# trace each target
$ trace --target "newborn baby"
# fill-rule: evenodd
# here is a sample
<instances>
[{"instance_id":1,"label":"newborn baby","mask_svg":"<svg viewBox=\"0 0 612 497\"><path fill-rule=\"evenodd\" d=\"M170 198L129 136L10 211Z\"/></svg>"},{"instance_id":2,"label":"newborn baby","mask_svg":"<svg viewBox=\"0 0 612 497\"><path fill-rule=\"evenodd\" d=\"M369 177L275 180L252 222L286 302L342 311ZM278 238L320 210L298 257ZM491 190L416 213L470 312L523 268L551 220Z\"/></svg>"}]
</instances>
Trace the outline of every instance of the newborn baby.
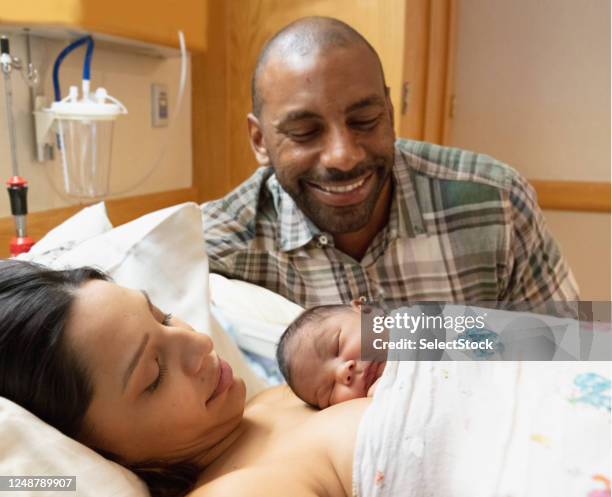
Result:
<instances>
[{"instance_id":1,"label":"newborn baby","mask_svg":"<svg viewBox=\"0 0 612 497\"><path fill-rule=\"evenodd\" d=\"M361 361L361 327L360 304L357 300L349 305L325 305L308 309L289 325L281 337L277 350L277 356L279 367L289 386L300 399L313 406L322 409L341 402L360 397L371 396L385 366L385 362Z\"/></svg>"}]
</instances>

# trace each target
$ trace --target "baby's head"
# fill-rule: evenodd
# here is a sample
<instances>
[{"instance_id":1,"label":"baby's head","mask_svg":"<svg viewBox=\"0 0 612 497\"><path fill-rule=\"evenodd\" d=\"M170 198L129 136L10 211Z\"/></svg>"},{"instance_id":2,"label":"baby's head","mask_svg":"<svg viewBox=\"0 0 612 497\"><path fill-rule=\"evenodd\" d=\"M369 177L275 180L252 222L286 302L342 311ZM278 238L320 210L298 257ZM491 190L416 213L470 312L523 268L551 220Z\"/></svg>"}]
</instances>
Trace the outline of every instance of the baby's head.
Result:
<instances>
[{"instance_id":1,"label":"baby's head","mask_svg":"<svg viewBox=\"0 0 612 497\"><path fill-rule=\"evenodd\" d=\"M361 320L359 303L355 302L350 305L325 305L308 309L289 325L281 337L277 351L277 357L280 369L288 384L297 396L309 404L322 409L341 402L360 397L366 397L371 386L380 376L384 367L384 363L361 360Z\"/></svg>"}]
</instances>

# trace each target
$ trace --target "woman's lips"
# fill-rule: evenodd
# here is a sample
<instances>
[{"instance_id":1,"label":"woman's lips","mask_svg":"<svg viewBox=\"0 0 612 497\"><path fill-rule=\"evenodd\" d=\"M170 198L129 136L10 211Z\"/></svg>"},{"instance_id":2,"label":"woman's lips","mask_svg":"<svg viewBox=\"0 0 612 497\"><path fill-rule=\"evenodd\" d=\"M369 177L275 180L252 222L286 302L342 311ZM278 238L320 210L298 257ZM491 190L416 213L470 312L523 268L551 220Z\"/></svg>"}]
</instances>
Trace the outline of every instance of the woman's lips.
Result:
<instances>
[{"instance_id":1,"label":"woman's lips","mask_svg":"<svg viewBox=\"0 0 612 497\"><path fill-rule=\"evenodd\" d=\"M220 358L219 359L219 373L218 382L216 387L212 394L206 402L207 404L214 399L219 396L229 388L232 384L234 380L233 371L231 367L227 362Z\"/></svg>"},{"instance_id":2,"label":"woman's lips","mask_svg":"<svg viewBox=\"0 0 612 497\"><path fill-rule=\"evenodd\" d=\"M347 206L357 204L366 199L372 190L374 184L375 172L370 172L363 176L349 182L327 183L306 182L307 187L314 196L323 203L332 206Z\"/></svg>"}]
</instances>

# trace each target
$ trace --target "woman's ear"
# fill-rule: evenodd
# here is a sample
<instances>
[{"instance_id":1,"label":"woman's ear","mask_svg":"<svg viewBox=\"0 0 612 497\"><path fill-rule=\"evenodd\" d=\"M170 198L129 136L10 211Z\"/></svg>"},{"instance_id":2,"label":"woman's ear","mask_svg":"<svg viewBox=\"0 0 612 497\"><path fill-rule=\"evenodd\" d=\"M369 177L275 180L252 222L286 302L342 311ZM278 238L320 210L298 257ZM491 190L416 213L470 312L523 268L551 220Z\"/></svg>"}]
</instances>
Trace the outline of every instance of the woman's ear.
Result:
<instances>
[{"instance_id":1,"label":"woman's ear","mask_svg":"<svg viewBox=\"0 0 612 497\"><path fill-rule=\"evenodd\" d=\"M247 117L247 121L249 137L251 147L260 166L270 166L270 161L264 138L263 133L259 119L253 114L249 113Z\"/></svg>"}]
</instances>

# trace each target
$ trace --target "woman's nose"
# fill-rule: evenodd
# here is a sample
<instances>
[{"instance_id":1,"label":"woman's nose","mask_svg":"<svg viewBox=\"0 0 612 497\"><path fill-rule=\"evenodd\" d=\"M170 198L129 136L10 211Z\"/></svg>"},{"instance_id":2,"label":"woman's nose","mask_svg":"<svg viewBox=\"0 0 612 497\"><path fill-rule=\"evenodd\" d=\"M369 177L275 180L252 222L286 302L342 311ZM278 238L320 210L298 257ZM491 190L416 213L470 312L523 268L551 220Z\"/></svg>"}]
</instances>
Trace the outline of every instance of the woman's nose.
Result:
<instances>
[{"instance_id":1,"label":"woman's nose","mask_svg":"<svg viewBox=\"0 0 612 497\"><path fill-rule=\"evenodd\" d=\"M206 334L195 332L190 332L190 335L186 337L182 345L182 352L181 350L183 369L187 375L196 375L202 368L207 359L212 357L213 345L211 338Z\"/></svg>"},{"instance_id":2,"label":"woman's nose","mask_svg":"<svg viewBox=\"0 0 612 497\"><path fill-rule=\"evenodd\" d=\"M355 360L349 360L339 365L336 371L336 381L342 384L347 385L351 385L354 380L355 372Z\"/></svg>"}]
</instances>

